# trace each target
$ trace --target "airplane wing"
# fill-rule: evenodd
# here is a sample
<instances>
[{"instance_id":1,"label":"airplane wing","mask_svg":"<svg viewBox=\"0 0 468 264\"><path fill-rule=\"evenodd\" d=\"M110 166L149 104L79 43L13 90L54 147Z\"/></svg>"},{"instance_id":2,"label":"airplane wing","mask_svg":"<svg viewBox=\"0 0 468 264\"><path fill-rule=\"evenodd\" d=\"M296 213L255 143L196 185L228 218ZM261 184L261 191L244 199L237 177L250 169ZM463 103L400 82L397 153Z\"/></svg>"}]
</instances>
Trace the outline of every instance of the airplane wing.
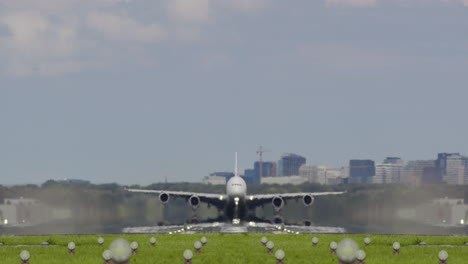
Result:
<instances>
[{"instance_id":1,"label":"airplane wing","mask_svg":"<svg viewBox=\"0 0 468 264\"><path fill-rule=\"evenodd\" d=\"M283 201L288 200L302 200L306 206L312 205L315 196L334 195L339 195L347 192L314 192L308 193L305 192L301 193L287 193L265 194L249 195L247 201L250 207L262 206L269 203L275 202L274 199L277 200L277 206L282 208Z\"/></svg>"},{"instance_id":2,"label":"airplane wing","mask_svg":"<svg viewBox=\"0 0 468 264\"><path fill-rule=\"evenodd\" d=\"M178 198L183 198L188 201L192 197L198 197L200 200L202 202L214 205L221 208L224 204L227 197L226 194L199 193L195 192L172 191L160 190L156 190L134 189L127 189L127 191L137 193L156 194L163 195L161 194L166 194L171 197ZM160 197L161 200L161 195Z\"/></svg>"},{"instance_id":3,"label":"airplane wing","mask_svg":"<svg viewBox=\"0 0 468 264\"><path fill-rule=\"evenodd\" d=\"M287 193L267 194L262 194L252 195L250 196L251 200L263 200L265 199L270 200L274 198L275 197L279 197L287 199L298 199L303 197L307 195L310 195L314 197L316 196L331 195L337 195L342 194L347 192L317 192L307 193L303 192L305 193Z\"/></svg>"}]
</instances>

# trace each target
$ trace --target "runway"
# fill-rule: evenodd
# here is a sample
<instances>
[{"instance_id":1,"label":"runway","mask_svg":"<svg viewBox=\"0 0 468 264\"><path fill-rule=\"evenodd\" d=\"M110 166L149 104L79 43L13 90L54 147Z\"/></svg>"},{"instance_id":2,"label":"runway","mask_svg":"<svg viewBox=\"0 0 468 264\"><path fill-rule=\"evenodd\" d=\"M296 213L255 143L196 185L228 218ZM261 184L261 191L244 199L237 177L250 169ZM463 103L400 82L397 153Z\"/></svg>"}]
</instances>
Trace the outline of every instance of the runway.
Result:
<instances>
[{"instance_id":1,"label":"runway","mask_svg":"<svg viewBox=\"0 0 468 264\"><path fill-rule=\"evenodd\" d=\"M319 226L306 226L284 225L276 225L265 223L256 223L252 222L235 224L214 222L216 223L207 223L190 225L156 226L134 227L127 227L122 230L123 233L141 234L150 233L161 233L174 234L183 233L187 234L200 233L224 233L228 234L245 233L266 233L285 234L289 233L294 234L320 233L335 234L339 234L346 233L346 229L341 227Z\"/></svg>"}]
</instances>

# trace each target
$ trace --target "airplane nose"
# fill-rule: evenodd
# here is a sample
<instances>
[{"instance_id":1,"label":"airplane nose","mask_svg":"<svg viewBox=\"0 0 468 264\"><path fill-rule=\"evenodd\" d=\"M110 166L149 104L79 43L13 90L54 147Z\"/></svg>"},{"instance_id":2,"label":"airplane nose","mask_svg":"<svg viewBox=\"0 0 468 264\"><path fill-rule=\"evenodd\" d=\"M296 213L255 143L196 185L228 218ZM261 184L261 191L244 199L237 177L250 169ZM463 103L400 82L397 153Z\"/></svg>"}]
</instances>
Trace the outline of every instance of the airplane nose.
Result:
<instances>
[{"instance_id":1,"label":"airplane nose","mask_svg":"<svg viewBox=\"0 0 468 264\"><path fill-rule=\"evenodd\" d=\"M243 189L239 187L235 187L237 188L233 188L232 193L234 196L240 196L244 195Z\"/></svg>"}]
</instances>

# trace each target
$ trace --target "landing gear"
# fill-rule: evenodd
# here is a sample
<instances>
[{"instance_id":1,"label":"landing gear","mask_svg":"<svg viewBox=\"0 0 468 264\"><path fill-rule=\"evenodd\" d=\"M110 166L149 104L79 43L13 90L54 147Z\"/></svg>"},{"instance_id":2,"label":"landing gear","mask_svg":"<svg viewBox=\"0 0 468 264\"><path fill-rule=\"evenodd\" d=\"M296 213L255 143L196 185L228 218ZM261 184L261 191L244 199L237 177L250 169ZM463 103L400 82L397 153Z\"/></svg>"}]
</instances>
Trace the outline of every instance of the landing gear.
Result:
<instances>
[{"instance_id":1,"label":"landing gear","mask_svg":"<svg viewBox=\"0 0 468 264\"><path fill-rule=\"evenodd\" d=\"M198 218L195 216L193 216L190 221L191 224L198 224L199 222L198 223Z\"/></svg>"},{"instance_id":2,"label":"landing gear","mask_svg":"<svg viewBox=\"0 0 468 264\"><path fill-rule=\"evenodd\" d=\"M196 224L200 221L198 221L198 217L196 208L192 208L192 214L190 222L192 224Z\"/></svg>"},{"instance_id":3,"label":"landing gear","mask_svg":"<svg viewBox=\"0 0 468 264\"><path fill-rule=\"evenodd\" d=\"M277 213L279 214L275 214L275 216L273 218L272 222L273 224L277 224L279 225L284 223L284 218L280 215L282 214Z\"/></svg>"}]
</instances>

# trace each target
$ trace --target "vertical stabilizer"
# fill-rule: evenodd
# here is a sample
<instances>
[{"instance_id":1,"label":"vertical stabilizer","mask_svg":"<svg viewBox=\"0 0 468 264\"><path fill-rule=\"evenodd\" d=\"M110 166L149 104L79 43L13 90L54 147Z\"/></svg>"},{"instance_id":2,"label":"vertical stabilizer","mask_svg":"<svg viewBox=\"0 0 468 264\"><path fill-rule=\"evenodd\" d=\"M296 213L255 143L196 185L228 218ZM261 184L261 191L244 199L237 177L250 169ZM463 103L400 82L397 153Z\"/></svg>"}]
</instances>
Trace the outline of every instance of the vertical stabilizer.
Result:
<instances>
[{"instance_id":1,"label":"vertical stabilizer","mask_svg":"<svg viewBox=\"0 0 468 264\"><path fill-rule=\"evenodd\" d=\"M235 152L235 171L234 175L235 173L234 177L237 177L238 175L238 165L237 156L237 152Z\"/></svg>"}]
</instances>

